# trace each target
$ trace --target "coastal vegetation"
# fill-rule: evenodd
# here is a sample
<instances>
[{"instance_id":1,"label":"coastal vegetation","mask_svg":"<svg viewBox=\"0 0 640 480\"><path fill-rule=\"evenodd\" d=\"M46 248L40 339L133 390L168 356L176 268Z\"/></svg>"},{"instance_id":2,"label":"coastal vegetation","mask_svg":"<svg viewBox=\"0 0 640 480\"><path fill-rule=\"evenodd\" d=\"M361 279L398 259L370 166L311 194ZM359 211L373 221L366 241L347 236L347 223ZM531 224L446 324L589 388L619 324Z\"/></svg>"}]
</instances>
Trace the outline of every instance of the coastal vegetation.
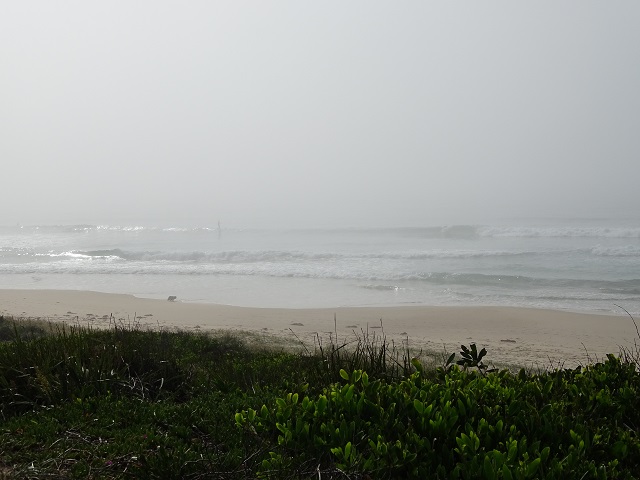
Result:
<instances>
[{"instance_id":1,"label":"coastal vegetation","mask_svg":"<svg viewBox=\"0 0 640 480\"><path fill-rule=\"evenodd\" d=\"M427 366L420 355L387 342L384 336L364 333L348 342L329 341L289 348L269 348L225 332L199 333L145 329L113 322L109 329L15 321L0 316L0 478L241 478L362 479L410 478L513 479L542 478L637 478L640 467L640 381L638 349L624 350L575 369L551 368L544 371L493 369L489 364L490 353L474 344L462 345L459 353L443 355L439 366Z\"/></svg>"}]
</instances>

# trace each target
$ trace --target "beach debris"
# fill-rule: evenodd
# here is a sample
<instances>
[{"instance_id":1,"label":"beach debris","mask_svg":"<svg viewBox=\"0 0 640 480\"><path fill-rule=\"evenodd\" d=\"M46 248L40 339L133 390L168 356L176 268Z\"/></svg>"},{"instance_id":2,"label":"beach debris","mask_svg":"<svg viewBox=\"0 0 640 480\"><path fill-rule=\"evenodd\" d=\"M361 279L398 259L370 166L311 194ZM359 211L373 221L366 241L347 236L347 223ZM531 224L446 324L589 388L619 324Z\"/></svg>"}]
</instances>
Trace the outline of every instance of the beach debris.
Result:
<instances>
[{"instance_id":1,"label":"beach debris","mask_svg":"<svg viewBox=\"0 0 640 480\"><path fill-rule=\"evenodd\" d=\"M512 343L516 343L516 341L512 339L502 339L499 341L503 342Z\"/></svg>"},{"instance_id":2,"label":"beach debris","mask_svg":"<svg viewBox=\"0 0 640 480\"><path fill-rule=\"evenodd\" d=\"M174 302L177 298L177 296L169 296L167 300L171 302Z\"/></svg>"},{"instance_id":3,"label":"beach debris","mask_svg":"<svg viewBox=\"0 0 640 480\"><path fill-rule=\"evenodd\" d=\"M304 324L302 323L296 322L291 324L293 326L304 326Z\"/></svg>"}]
</instances>

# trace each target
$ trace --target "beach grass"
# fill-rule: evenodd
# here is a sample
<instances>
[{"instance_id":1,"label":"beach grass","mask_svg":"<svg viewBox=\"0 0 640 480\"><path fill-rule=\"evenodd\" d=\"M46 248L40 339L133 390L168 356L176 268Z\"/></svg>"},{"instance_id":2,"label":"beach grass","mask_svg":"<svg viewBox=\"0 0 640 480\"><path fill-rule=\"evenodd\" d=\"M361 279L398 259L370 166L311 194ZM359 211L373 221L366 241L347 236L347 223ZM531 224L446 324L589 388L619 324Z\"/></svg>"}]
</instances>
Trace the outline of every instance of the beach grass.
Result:
<instances>
[{"instance_id":1,"label":"beach grass","mask_svg":"<svg viewBox=\"0 0 640 480\"><path fill-rule=\"evenodd\" d=\"M442 354L441 361L426 366L425 356L387 340L383 331L360 331L347 341L338 341L337 335L305 344L292 334L289 345L275 344L268 338L240 333L167 331L114 322L106 330L81 326L17 321L1 318L0 332L7 332L0 345L0 477L15 478L477 478L633 478L640 469L640 414L636 408L640 395L637 348L609 356L602 362L574 369L556 369L535 373L488 369L490 354L469 345L454 357Z\"/></svg>"}]
</instances>

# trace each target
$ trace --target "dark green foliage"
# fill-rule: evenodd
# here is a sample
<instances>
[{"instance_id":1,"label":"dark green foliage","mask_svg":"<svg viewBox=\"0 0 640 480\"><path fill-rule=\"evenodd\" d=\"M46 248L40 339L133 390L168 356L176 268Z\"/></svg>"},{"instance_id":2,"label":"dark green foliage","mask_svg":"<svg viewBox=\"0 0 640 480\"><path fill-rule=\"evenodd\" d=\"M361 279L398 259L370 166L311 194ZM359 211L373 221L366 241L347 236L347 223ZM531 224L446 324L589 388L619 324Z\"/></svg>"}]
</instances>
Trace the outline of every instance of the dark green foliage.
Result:
<instances>
[{"instance_id":1,"label":"dark green foliage","mask_svg":"<svg viewBox=\"0 0 640 480\"><path fill-rule=\"evenodd\" d=\"M461 359L456 362L457 365L462 366L465 370L469 368L476 368L482 375L495 371L495 369L488 369L488 367L482 360L487 353L486 349L484 348L478 353L476 345L474 342L469 348L464 345L461 345ZM453 358L454 357L450 357L452 362Z\"/></svg>"},{"instance_id":2,"label":"dark green foliage","mask_svg":"<svg viewBox=\"0 0 640 480\"><path fill-rule=\"evenodd\" d=\"M640 471L639 414L635 406L640 398L640 378L633 365L625 364L611 354L605 362L582 369L549 372L541 375L514 375L507 371L489 373L456 369L442 370L439 378L428 380L418 371L400 382L372 381L364 371L342 372L343 383L332 385L316 396L289 394L258 410L246 410L235 415L239 427L253 429L266 441L275 446L263 459L259 470L266 476L282 468L304 470L313 462L323 461L326 469L333 467L348 473L366 473L376 478L631 478Z\"/></svg>"},{"instance_id":3,"label":"dark green foliage","mask_svg":"<svg viewBox=\"0 0 640 480\"><path fill-rule=\"evenodd\" d=\"M114 325L108 330L94 330L78 327L49 327L51 334L36 338L17 336L0 346L0 479L7 471L17 478L48 477L58 478L115 477L144 478L251 478L255 459L266 446L254 436L245 434L235 427L234 416L237 411L269 402L290 389L304 391L311 382L320 390L340 377L327 372L323 357L249 347L235 336L144 330ZM21 325L18 321L16 331L22 332ZM348 361L346 351L342 361Z\"/></svg>"},{"instance_id":4,"label":"dark green foliage","mask_svg":"<svg viewBox=\"0 0 640 480\"><path fill-rule=\"evenodd\" d=\"M0 346L0 477L21 478L343 478L489 478L635 478L640 470L640 378L634 363L611 355L604 362L582 368L533 374L490 371L483 362L487 351L463 347L457 365L452 354L439 370L428 369L378 336L364 334L350 345L317 345L314 354L250 348L236 337L114 327L108 331L65 327L45 336L17 336Z\"/></svg>"},{"instance_id":5,"label":"dark green foliage","mask_svg":"<svg viewBox=\"0 0 640 480\"><path fill-rule=\"evenodd\" d=\"M61 327L55 335L47 336L28 341L20 337L0 348L0 400L2 404L2 414L7 416L27 410L39 405L54 405L64 401L89 398L96 395L119 394L135 395L141 398L159 398L163 392L178 392L188 376L188 370L181 366L175 358L170 334L120 329L90 332L78 327Z\"/></svg>"},{"instance_id":6,"label":"dark green foliage","mask_svg":"<svg viewBox=\"0 0 640 480\"><path fill-rule=\"evenodd\" d=\"M0 342L14 341L17 337L26 340L42 337L47 334L47 331L41 323L37 322L18 322L0 315Z\"/></svg>"},{"instance_id":7,"label":"dark green foliage","mask_svg":"<svg viewBox=\"0 0 640 480\"><path fill-rule=\"evenodd\" d=\"M324 345L320 337L315 338L315 356L322 359L322 363L314 363L319 369L313 373L317 381L322 384L334 381L340 377L340 372L343 368L348 371L359 369L367 371L370 375L388 379L400 379L410 374L412 370L411 365L410 353L407 348L397 348L394 343L389 343L384 334L371 333L367 330L359 333L351 342L339 344L331 340L328 345Z\"/></svg>"}]
</instances>

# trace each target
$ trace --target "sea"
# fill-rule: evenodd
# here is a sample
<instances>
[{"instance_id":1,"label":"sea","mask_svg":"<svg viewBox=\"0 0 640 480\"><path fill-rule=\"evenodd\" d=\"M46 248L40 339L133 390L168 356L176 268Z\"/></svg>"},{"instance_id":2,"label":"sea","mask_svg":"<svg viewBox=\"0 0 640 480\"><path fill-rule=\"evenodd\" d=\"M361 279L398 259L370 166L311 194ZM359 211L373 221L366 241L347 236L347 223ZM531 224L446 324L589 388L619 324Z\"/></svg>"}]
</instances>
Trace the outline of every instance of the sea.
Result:
<instances>
[{"instance_id":1,"label":"sea","mask_svg":"<svg viewBox=\"0 0 640 480\"><path fill-rule=\"evenodd\" d=\"M141 297L165 299L172 295L180 301L259 307L308 308L317 307L430 305L531 307L597 313L625 313L640 317L640 221L577 220L516 222L475 225L448 225L406 228L225 228L218 225L195 227L112 225L21 225L0 227L0 289L68 289L131 294Z\"/></svg>"}]
</instances>

